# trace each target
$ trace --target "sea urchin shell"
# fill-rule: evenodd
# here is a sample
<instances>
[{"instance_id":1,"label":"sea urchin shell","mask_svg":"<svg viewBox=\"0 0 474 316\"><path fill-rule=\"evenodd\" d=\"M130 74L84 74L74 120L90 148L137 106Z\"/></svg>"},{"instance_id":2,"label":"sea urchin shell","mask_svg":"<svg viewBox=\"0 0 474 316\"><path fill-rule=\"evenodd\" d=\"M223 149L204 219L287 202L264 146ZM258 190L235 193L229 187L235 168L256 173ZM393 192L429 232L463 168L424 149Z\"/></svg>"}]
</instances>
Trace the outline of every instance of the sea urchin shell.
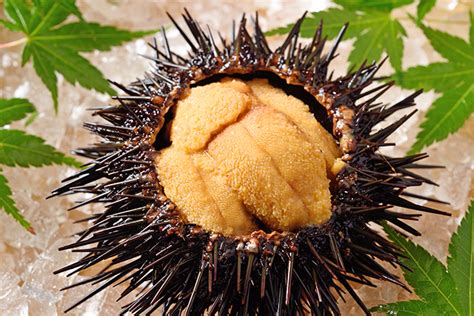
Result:
<instances>
[{"instance_id":1,"label":"sea urchin shell","mask_svg":"<svg viewBox=\"0 0 474 316\"><path fill-rule=\"evenodd\" d=\"M374 127L395 112L414 106L414 99L420 91L393 105L380 104L377 100L392 84L388 83L369 88L380 65L364 65L343 77L333 78L328 69L347 26L343 27L328 52L323 52L326 40L322 38L322 23L309 44L302 44L297 37L304 17L300 18L279 48L271 50L255 16L253 32L247 29L245 15L234 29L229 43L219 34L221 44L217 45L210 29L205 30L187 12L183 16L190 35L170 16L171 20L190 47L189 57L180 56L171 50L163 28L163 48L159 48L156 41L151 45L155 52L153 72L126 87L114 82L126 95L117 97L118 104L95 109L94 115L99 116L111 124L86 123L85 127L103 138L103 142L92 147L76 150L77 154L92 159L82 171L67 179L62 187L54 191L53 195L92 193L93 197L78 204L75 208L91 203L104 203L103 211L83 220L91 224L73 243L62 248L87 253L83 258L57 271L74 274L100 263L103 268L94 276L68 287L91 283L97 286L91 293L73 305L71 309L109 286L128 282L121 298L136 290L139 294L133 302L123 306L123 313L148 314L160 308L165 315L227 314L236 315L290 315L310 313L317 315L338 315L337 297L347 290L365 312L370 313L351 286L350 282L372 285L370 278L381 279L404 286L400 280L382 266L381 261L399 265L399 250L369 225L385 221L411 234L420 234L403 220L415 220L420 214L395 212L389 209L396 206L423 212L443 214L439 211L412 203L403 197L425 198L406 192L405 188L433 182L414 173L412 169L430 167L417 163L427 155L421 154L398 158L385 156L378 152L379 147L393 145L386 143L386 138L408 119L414 111L386 127L373 131ZM245 235L223 235L185 221L174 203L165 195L154 165L156 153L170 145L165 126L173 119L171 108L189 92L191 88L223 76L231 76L246 79L257 77L269 78L289 93L301 98L309 98L308 104L315 117L331 132L342 153L331 190L332 216L321 225L307 225L294 231L269 231L257 230Z\"/></svg>"}]
</instances>

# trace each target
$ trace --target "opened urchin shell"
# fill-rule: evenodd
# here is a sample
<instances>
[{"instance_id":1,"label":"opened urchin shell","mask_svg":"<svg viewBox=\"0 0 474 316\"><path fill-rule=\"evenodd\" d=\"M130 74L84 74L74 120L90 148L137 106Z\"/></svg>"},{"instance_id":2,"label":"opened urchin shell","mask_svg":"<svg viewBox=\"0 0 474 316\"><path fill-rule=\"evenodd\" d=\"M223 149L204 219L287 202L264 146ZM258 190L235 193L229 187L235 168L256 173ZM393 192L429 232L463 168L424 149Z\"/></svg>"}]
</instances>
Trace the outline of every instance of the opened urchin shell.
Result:
<instances>
[{"instance_id":1,"label":"opened urchin shell","mask_svg":"<svg viewBox=\"0 0 474 316\"><path fill-rule=\"evenodd\" d=\"M322 23L309 44L300 43L298 36L303 17L298 20L288 36L275 51L270 48L255 16L253 32L248 31L245 15L234 29L229 43L220 35L221 45L217 45L210 29L205 30L187 12L183 16L190 35L170 16L171 20L190 47L189 56L183 57L171 51L163 28L163 49L155 41L151 46L155 51L153 71L127 87L113 83L127 95L116 97L118 104L95 109L94 113L111 124L86 123L85 127L104 139L93 147L76 150L77 154L92 159L83 170L66 179L62 187L54 191L53 195L92 193L93 197L78 204L75 208L91 203L103 203L103 211L84 219L91 224L73 243L62 248L87 253L83 258L57 271L74 274L101 263L103 268L96 275L67 288L89 283L96 285L91 293L74 304L71 309L109 286L123 283L128 284L120 298L138 291L136 298L122 308L124 313L148 314L158 309L165 315L229 314L248 315L293 315L297 314L338 315L337 297L347 291L365 312L370 313L349 283L356 282L372 286L370 279L381 279L404 286L398 277L385 269L381 262L399 265L400 251L370 225L386 222L410 234L420 234L403 220L415 220L420 214L391 211L393 206L419 211L442 214L437 210L412 203L403 197L425 198L406 192L405 188L433 182L414 173L412 169L430 167L418 163L426 154L395 158L383 155L377 149L390 145L385 140L415 112L406 115L386 127L373 131L374 127L395 112L414 106L414 99L420 91L391 106L378 102L378 97L391 87L391 82L370 88L380 64L363 65L357 70L334 80L328 69L347 26L343 27L331 48L323 53L326 40L322 38ZM318 101L331 121L332 134L342 150L345 167L337 174L335 187L332 191L332 217L323 225L305 227L296 232L255 232L246 236L224 236L183 221L173 202L168 199L159 184L153 161L161 143L166 141L160 131L170 117L165 114L188 92L191 86L217 75L253 75L257 73L270 73L284 80L289 85L302 87Z\"/></svg>"}]
</instances>

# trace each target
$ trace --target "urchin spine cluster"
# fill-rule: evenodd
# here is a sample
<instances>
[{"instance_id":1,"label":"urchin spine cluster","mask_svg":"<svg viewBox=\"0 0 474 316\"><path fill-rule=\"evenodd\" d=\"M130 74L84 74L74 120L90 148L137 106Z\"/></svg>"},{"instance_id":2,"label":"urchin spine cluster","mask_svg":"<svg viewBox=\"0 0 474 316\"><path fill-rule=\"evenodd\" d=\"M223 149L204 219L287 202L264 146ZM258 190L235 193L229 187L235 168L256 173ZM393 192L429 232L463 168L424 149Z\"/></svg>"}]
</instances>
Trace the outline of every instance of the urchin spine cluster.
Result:
<instances>
[{"instance_id":1,"label":"urchin spine cluster","mask_svg":"<svg viewBox=\"0 0 474 316\"><path fill-rule=\"evenodd\" d=\"M109 124L85 123L86 128L102 137L103 141L91 147L77 150L77 154L91 159L86 168L69 178L52 195L92 193L93 197L78 204L74 208L91 203L103 203L103 210L83 220L91 223L75 242L62 248L85 253L83 258L57 271L74 274L100 263L105 266L96 275L66 288L91 283L97 287L68 309L73 308L109 286L128 283L120 298L138 291L136 299L123 307L123 313L149 314L160 308L162 313L168 315L195 315L204 313L224 315L290 315L310 313L316 315L340 315L336 298L346 290L368 314L368 310L348 282L373 285L370 279L382 279L404 286L398 278L383 267L381 261L401 266L399 249L370 227L369 223L381 224L384 220L411 234L420 235L417 231L402 220L415 220L420 214L393 212L390 208L394 206L425 212L444 214L439 211L412 203L402 196L426 198L405 192L406 188L432 182L414 173L413 169L431 167L417 163L425 154L396 158L379 154L378 148L389 145L386 140L411 114L378 131L372 131L374 127L396 111L414 106L414 99L420 91L391 106L376 101L392 84L383 84L368 90L380 65L365 65L343 77L333 79L328 69L347 26L343 28L327 53L322 52L326 41L322 36L322 23L309 44L302 44L297 37L304 17L300 18L279 48L271 50L255 16L253 33L247 29L245 15L234 29L229 43L219 34L221 45L217 45L210 29L205 29L186 12L183 16L190 35L170 16L173 23L190 47L189 57L183 57L171 51L163 28L163 49L154 42L154 69L142 79L127 86L113 83L127 95L116 97L119 104L95 109L94 113ZM257 72L274 73L289 84L301 86L315 97L333 121L333 134L340 145L346 166L338 175L332 199L333 215L325 225L304 228L296 233L268 233L257 231L248 236L229 237L208 232L197 226L183 222L174 204L163 193L153 164L168 110L196 83L216 75L253 74Z\"/></svg>"}]
</instances>

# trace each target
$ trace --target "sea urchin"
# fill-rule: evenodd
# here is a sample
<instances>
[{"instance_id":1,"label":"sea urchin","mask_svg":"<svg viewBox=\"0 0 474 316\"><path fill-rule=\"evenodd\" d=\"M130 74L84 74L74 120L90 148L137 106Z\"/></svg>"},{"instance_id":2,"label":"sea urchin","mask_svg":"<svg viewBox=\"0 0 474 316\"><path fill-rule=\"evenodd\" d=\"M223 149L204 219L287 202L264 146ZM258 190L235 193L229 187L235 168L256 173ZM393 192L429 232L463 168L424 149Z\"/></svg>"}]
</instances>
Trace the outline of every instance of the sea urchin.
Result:
<instances>
[{"instance_id":1,"label":"sea urchin","mask_svg":"<svg viewBox=\"0 0 474 316\"><path fill-rule=\"evenodd\" d=\"M321 23L309 44L302 44L297 37L304 17L300 18L279 48L271 50L255 16L253 33L247 29L245 15L234 29L229 43L219 34L221 44L217 45L210 29L205 29L186 12L183 16L190 35L170 16L171 20L190 47L189 57L180 56L171 50L163 28L163 49L154 42L154 70L143 79L126 86L113 83L127 95L117 97L118 104L95 109L94 113L111 124L86 123L85 127L103 138L103 143L76 151L79 155L92 159L83 170L68 179L53 194L93 193L93 197L78 204L75 208L91 203L104 203L103 211L85 219L90 225L75 242L62 248L87 253L83 258L57 271L73 274L99 264L102 268L96 275L67 288L90 283L98 286L71 309L109 286L124 283L128 284L121 297L138 292L135 300L123 307L123 313L149 314L158 309L165 315L197 314L248 315L338 315L337 297L346 291L369 313L351 286L352 281L372 286L370 279L381 279L404 286L397 277L382 267L381 262L399 265L400 251L371 226L385 221L411 234L420 234L402 220L415 220L420 214L391 211L392 206L439 214L443 212L412 203L403 197L426 198L405 192L405 188L433 182L414 173L413 169L431 167L417 163L427 155L421 154L398 158L386 156L378 152L379 147L393 145L386 142L387 137L408 119L414 112L381 129L372 129L396 111L412 107L419 91L391 106L376 101L392 84L388 83L369 88L380 65L365 65L343 77L333 79L328 69L347 26L342 28L332 47L326 53Z\"/></svg>"}]
</instances>

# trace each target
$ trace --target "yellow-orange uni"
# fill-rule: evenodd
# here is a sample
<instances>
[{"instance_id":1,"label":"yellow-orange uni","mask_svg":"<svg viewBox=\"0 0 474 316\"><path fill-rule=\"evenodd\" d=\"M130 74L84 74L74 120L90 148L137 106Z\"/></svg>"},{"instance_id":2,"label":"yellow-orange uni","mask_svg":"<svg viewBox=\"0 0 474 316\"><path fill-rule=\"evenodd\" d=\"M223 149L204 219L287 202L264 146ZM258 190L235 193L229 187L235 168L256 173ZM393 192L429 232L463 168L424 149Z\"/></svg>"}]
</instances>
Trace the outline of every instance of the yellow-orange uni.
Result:
<instances>
[{"instance_id":1,"label":"yellow-orange uni","mask_svg":"<svg viewBox=\"0 0 474 316\"><path fill-rule=\"evenodd\" d=\"M281 231L291 231L306 225L324 223L331 215L331 195L329 189L331 171L340 152L332 136L317 121L302 101L269 84L264 78L245 82L237 79L226 78L219 82L193 88L188 96L176 104L176 114L172 123L170 136L172 145L160 152L155 161L160 181L165 193L177 206L184 219L190 223L197 224L210 231L228 235L249 233L258 228L255 218L271 229Z\"/></svg>"}]
</instances>

